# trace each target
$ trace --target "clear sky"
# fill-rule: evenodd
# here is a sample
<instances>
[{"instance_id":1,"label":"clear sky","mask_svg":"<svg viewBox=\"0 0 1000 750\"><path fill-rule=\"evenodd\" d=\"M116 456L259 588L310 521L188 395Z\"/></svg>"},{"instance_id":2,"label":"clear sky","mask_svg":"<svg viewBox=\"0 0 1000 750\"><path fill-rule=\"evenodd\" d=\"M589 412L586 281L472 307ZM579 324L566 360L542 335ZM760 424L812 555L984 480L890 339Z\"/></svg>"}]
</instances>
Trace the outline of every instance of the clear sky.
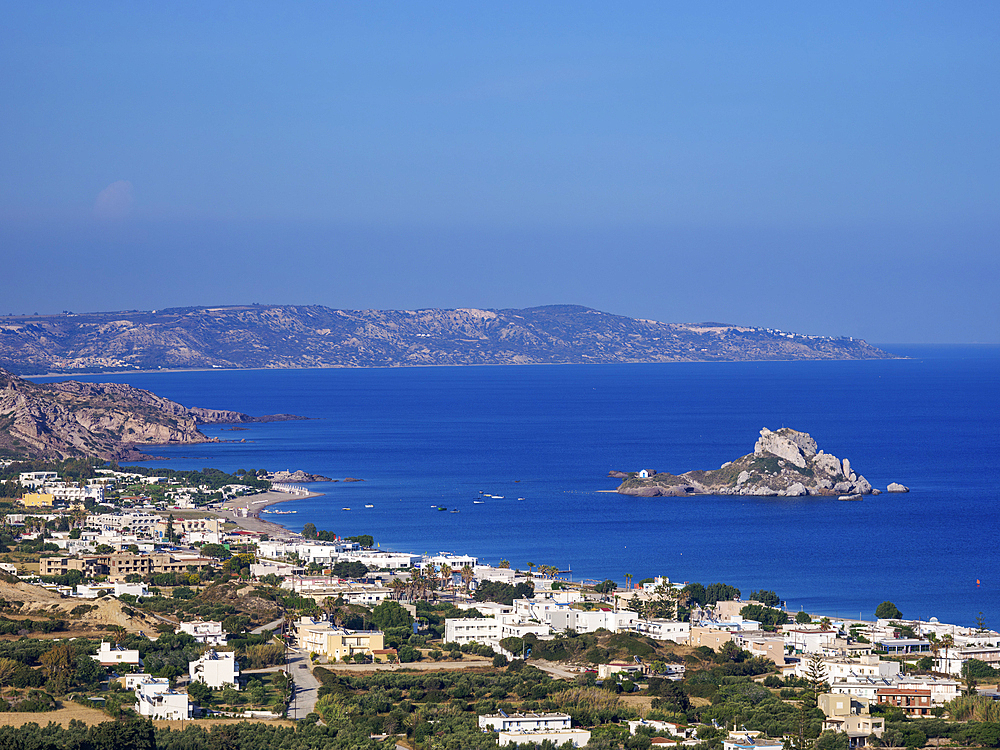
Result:
<instances>
[{"instance_id":1,"label":"clear sky","mask_svg":"<svg viewBox=\"0 0 1000 750\"><path fill-rule=\"evenodd\" d=\"M1000 342L1000 2L579 2L51 2L0 2L0 207L1 315L248 303L319 304L345 308L516 307L568 302L668 322L719 321L889 342Z\"/></svg>"}]
</instances>

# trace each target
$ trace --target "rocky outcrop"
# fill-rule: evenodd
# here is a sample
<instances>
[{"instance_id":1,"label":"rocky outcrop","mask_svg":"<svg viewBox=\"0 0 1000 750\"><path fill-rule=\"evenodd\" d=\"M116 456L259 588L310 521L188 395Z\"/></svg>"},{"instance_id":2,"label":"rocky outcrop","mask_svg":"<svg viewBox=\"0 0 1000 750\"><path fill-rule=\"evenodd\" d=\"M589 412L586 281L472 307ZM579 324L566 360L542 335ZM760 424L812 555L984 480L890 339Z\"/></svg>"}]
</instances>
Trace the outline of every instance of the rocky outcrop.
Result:
<instances>
[{"instance_id":1,"label":"rocky outcrop","mask_svg":"<svg viewBox=\"0 0 1000 750\"><path fill-rule=\"evenodd\" d=\"M491 364L731 361L887 358L893 356L856 338L801 335L757 327L714 323L686 324L629 318L571 304L519 309L338 310L320 306L246 305L242 306L21 317L0 316L0 366L20 374L183 368L297 368Z\"/></svg>"},{"instance_id":2,"label":"rocky outcrop","mask_svg":"<svg viewBox=\"0 0 1000 750\"><path fill-rule=\"evenodd\" d=\"M293 472L285 470L272 473L267 475L267 479L273 482L284 483L302 483L325 482L337 481L328 477L308 473L301 470L297 470Z\"/></svg>"},{"instance_id":3,"label":"rocky outcrop","mask_svg":"<svg viewBox=\"0 0 1000 750\"><path fill-rule=\"evenodd\" d=\"M889 484L886 491L889 493L907 493L910 491L909 488L901 484L893 482Z\"/></svg>"},{"instance_id":4,"label":"rocky outcrop","mask_svg":"<svg viewBox=\"0 0 1000 750\"><path fill-rule=\"evenodd\" d=\"M707 471L695 470L676 476L665 472L641 479L637 472L629 473L618 489L618 493L644 497L671 496L697 494L783 497L868 495L877 493L865 477L858 475L848 459L840 459L819 449L817 443L809 434L786 428L775 431L763 428L752 453L724 464L720 469ZM612 477L622 472L611 472Z\"/></svg>"},{"instance_id":5,"label":"rocky outcrop","mask_svg":"<svg viewBox=\"0 0 1000 750\"><path fill-rule=\"evenodd\" d=\"M36 385L0 369L0 452L27 458L59 459L88 456L112 460L132 456L137 445L161 445L202 443L210 440L198 428L199 424L255 422L259 419L239 412L186 407L147 391L122 384L96 384L71 381Z\"/></svg>"}]
</instances>

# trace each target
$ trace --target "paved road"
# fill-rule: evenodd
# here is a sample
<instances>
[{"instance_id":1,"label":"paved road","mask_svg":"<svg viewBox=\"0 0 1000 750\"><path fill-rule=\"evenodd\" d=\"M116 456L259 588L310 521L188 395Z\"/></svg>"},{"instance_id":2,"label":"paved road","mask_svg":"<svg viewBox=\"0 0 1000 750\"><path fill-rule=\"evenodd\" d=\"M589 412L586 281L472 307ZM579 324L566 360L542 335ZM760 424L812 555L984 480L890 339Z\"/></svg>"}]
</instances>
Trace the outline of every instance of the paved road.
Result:
<instances>
[{"instance_id":1,"label":"paved road","mask_svg":"<svg viewBox=\"0 0 1000 750\"><path fill-rule=\"evenodd\" d=\"M529 660L528 664L536 667L558 678L567 679L573 679L582 673L575 670L570 670L558 664L541 660Z\"/></svg>"},{"instance_id":2,"label":"paved road","mask_svg":"<svg viewBox=\"0 0 1000 750\"><path fill-rule=\"evenodd\" d=\"M290 650L288 660L289 671L295 683L295 692L288 713L288 718L296 720L303 719L314 710L319 688L321 684L309 668L309 653L297 650Z\"/></svg>"},{"instance_id":3,"label":"paved road","mask_svg":"<svg viewBox=\"0 0 1000 750\"><path fill-rule=\"evenodd\" d=\"M269 631L274 630L281 625L283 618L278 618L278 619L255 628L250 631L253 634L262 634L265 630Z\"/></svg>"}]
</instances>

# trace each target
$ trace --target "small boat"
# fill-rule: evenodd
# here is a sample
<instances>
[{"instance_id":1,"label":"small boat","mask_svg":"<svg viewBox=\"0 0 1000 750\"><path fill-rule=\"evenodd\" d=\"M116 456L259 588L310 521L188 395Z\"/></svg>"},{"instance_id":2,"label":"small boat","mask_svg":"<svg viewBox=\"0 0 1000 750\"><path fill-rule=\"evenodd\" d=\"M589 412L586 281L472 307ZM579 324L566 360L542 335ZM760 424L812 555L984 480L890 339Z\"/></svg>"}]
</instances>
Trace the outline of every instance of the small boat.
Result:
<instances>
[{"instance_id":1,"label":"small boat","mask_svg":"<svg viewBox=\"0 0 1000 750\"><path fill-rule=\"evenodd\" d=\"M346 511L350 511L352 509L348 507L343 507L342 510Z\"/></svg>"},{"instance_id":2,"label":"small boat","mask_svg":"<svg viewBox=\"0 0 1000 750\"><path fill-rule=\"evenodd\" d=\"M494 495L493 498L496 499L504 499L504 496L498 496Z\"/></svg>"},{"instance_id":3,"label":"small boat","mask_svg":"<svg viewBox=\"0 0 1000 750\"><path fill-rule=\"evenodd\" d=\"M458 509L457 509L449 511L452 513L458 513L461 511Z\"/></svg>"},{"instance_id":4,"label":"small boat","mask_svg":"<svg viewBox=\"0 0 1000 750\"><path fill-rule=\"evenodd\" d=\"M485 504L484 501L480 500L475 500L474 499L473 504Z\"/></svg>"},{"instance_id":5,"label":"small boat","mask_svg":"<svg viewBox=\"0 0 1000 750\"><path fill-rule=\"evenodd\" d=\"M843 495L838 497L838 500L843 501L862 501L862 494L854 494L852 495Z\"/></svg>"},{"instance_id":6,"label":"small boat","mask_svg":"<svg viewBox=\"0 0 1000 750\"><path fill-rule=\"evenodd\" d=\"M445 506L437 506L437 510L440 511L447 511L447 507Z\"/></svg>"},{"instance_id":7,"label":"small boat","mask_svg":"<svg viewBox=\"0 0 1000 750\"><path fill-rule=\"evenodd\" d=\"M368 508L372 508L375 506L372 504L367 504L363 507Z\"/></svg>"},{"instance_id":8,"label":"small boat","mask_svg":"<svg viewBox=\"0 0 1000 750\"><path fill-rule=\"evenodd\" d=\"M526 499L523 497L519 497L518 499L519 501L523 501Z\"/></svg>"}]
</instances>

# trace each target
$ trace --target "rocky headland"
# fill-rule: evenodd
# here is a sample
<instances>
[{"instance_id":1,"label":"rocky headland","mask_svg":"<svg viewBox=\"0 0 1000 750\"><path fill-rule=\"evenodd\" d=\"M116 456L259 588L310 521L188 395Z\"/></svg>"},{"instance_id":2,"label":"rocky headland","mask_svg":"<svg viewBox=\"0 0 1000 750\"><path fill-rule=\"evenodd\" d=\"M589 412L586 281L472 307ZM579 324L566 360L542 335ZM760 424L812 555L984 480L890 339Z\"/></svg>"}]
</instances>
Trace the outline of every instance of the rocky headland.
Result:
<instances>
[{"instance_id":1,"label":"rocky headland","mask_svg":"<svg viewBox=\"0 0 1000 750\"><path fill-rule=\"evenodd\" d=\"M203 424L229 424L302 419L292 415L273 415L257 417L233 411L186 407L145 390L115 383L94 384L73 381L39 384L23 379L0 369L0 455L24 458L59 460L74 457L94 457L112 460L136 458L139 445L172 445L211 442L197 427Z\"/></svg>"},{"instance_id":2,"label":"rocky headland","mask_svg":"<svg viewBox=\"0 0 1000 750\"><path fill-rule=\"evenodd\" d=\"M739 495L797 497L811 495L852 497L879 493L864 476L858 474L848 459L842 459L818 449L817 443L809 434L786 428L775 431L763 428L752 452L713 470L696 470L677 475L646 470L639 472L611 472L611 476L624 479L617 493L643 497L698 495ZM889 491L906 492L907 488L894 482Z\"/></svg>"}]
</instances>

